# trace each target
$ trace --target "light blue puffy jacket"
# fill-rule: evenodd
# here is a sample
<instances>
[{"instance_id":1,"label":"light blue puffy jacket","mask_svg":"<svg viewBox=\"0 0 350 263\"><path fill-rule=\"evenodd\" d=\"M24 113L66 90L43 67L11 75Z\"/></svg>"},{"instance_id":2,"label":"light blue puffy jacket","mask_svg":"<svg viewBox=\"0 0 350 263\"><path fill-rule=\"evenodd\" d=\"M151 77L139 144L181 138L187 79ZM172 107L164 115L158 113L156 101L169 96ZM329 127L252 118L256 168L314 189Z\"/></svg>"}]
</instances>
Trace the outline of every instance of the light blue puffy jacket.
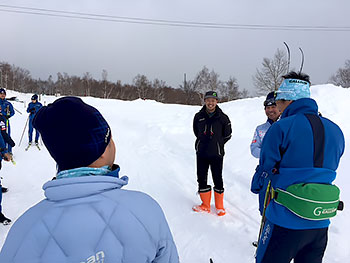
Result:
<instances>
[{"instance_id":1,"label":"light blue puffy jacket","mask_svg":"<svg viewBox=\"0 0 350 263\"><path fill-rule=\"evenodd\" d=\"M15 223L10 231L0 254L0 263L127 263L175 263L179 262L177 250L165 217L158 203L149 196L141 192L119 189L124 185L128 184L126 180L109 176L85 176L83 177L58 179L46 183L43 187L47 198L25 212Z\"/></svg>"}]
</instances>

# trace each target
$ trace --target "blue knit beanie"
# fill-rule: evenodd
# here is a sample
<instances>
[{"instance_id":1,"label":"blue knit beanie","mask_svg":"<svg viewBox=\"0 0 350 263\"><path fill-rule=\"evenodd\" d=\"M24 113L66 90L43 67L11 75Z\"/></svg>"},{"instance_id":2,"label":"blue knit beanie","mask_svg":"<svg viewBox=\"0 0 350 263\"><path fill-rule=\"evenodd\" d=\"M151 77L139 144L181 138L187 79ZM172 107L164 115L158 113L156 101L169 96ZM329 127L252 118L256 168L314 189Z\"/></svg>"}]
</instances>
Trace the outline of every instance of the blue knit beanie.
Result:
<instances>
[{"instance_id":1,"label":"blue knit beanie","mask_svg":"<svg viewBox=\"0 0 350 263\"><path fill-rule=\"evenodd\" d=\"M295 100L303 98L310 98L310 83L306 81L298 79L285 79L282 83L278 90L276 92L276 96L275 100Z\"/></svg>"},{"instance_id":2,"label":"blue knit beanie","mask_svg":"<svg viewBox=\"0 0 350 263\"><path fill-rule=\"evenodd\" d=\"M80 98L74 97L63 97L48 105L41 108L36 114L33 120L33 126L41 133L43 142L51 155L56 162L58 166L59 171L88 166L99 158L104 152L111 139L111 133L109 125L97 109L83 102Z\"/></svg>"}]
</instances>

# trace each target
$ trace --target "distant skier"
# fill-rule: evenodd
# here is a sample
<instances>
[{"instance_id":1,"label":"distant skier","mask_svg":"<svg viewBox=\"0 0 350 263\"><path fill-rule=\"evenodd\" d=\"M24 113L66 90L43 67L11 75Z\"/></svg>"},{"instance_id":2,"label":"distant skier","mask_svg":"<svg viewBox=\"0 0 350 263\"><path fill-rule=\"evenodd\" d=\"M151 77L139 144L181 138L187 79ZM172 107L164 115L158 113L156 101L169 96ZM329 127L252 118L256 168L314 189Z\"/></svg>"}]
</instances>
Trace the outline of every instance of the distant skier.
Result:
<instances>
[{"instance_id":1,"label":"distant skier","mask_svg":"<svg viewBox=\"0 0 350 263\"><path fill-rule=\"evenodd\" d=\"M231 137L232 130L229 118L217 105L218 101L218 93L213 91L207 91L204 97L205 104L199 112L195 116L193 122L193 128L196 139L195 145L197 162L197 172L198 192L203 204L192 207L195 212L210 212L211 192L212 191L211 186L207 184L208 170L210 166L214 184L214 190L215 204L217 215L222 216L226 214L223 203L224 193L223 180L222 175L224 151L224 145Z\"/></svg>"},{"instance_id":2,"label":"distant skier","mask_svg":"<svg viewBox=\"0 0 350 263\"><path fill-rule=\"evenodd\" d=\"M38 100L38 96L39 95L35 94L31 97L31 101L29 104L27 108L27 112L30 113L29 116L29 126L28 130L29 142L29 146L32 145L33 124L33 120L35 115L40 109L42 106L42 105ZM38 147L38 142L40 134L38 131L38 130L35 129L35 143Z\"/></svg>"},{"instance_id":3,"label":"distant skier","mask_svg":"<svg viewBox=\"0 0 350 263\"><path fill-rule=\"evenodd\" d=\"M251 154L256 158L259 158L260 156L261 147L263 139L266 133L273 123L277 121L280 115L280 113L276 105L275 99L274 96L274 92L270 92L267 96L265 101L264 102L264 107L265 113L268 118L266 122L256 127L256 129L250 147Z\"/></svg>"},{"instance_id":4,"label":"distant skier","mask_svg":"<svg viewBox=\"0 0 350 263\"><path fill-rule=\"evenodd\" d=\"M2 135L3 134L1 131L0 136L0 169L1 171L2 164L2 160L9 161L11 160L12 156L13 155L9 154L7 148L6 150L6 145ZM3 188L1 184L1 179L0 182L0 223L1 223L6 225L11 223L11 220L5 216L2 212L2 205L1 207L2 199L2 193L7 191L7 188Z\"/></svg>"},{"instance_id":5,"label":"distant skier","mask_svg":"<svg viewBox=\"0 0 350 263\"><path fill-rule=\"evenodd\" d=\"M15 113L13 106L7 99L6 101L6 90L2 88L0 88L0 115L2 115L6 120L6 130L8 135L10 136L11 134L10 124L9 120ZM11 145L7 144L6 145L9 154L12 154L12 149Z\"/></svg>"},{"instance_id":6,"label":"distant skier","mask_svg":"<svg viewBox=\"0 0 350 263\"><path fill-rule=\"evenodd\" d=\"M327 243L328 227L330 223L329 217L334 216L339 204L333 200L339 200L339 192L332 183L336 176L336 170L344 150L345 141L342 131L336 124L325 118L318 115L318 107L316 102L310 98L310 80L307 74L291 72L284 76L284 80L276 93L276 102L278 109L282 112L281 119L270 127L263 140L259 163L259 167L254 175L252 190L256 193L265 192L266 180L271 181L272 189L269 195L272 199L269 204L266 211L266 221L259 241L256 259L256 263L289 263L293 258L295 263L301 262L314 263L321 263ZM322 209L328 205L332 208Z\"/></svg>"},{"instance_id":7,"label":"distant skier","mask_svg":"<svg viewBox=\"0 0 350 263\"><path fill-rule=\"evenodd\" d=\"M58 172L55 180L48 181L43 187L46 198L31 208L18 219L10 230L0 253L0 263L22 263L30 261L38 263L59 262L101 262L112 263L116 262L133 263L142 262L175 263L179 262L177 250L165 217L161 208L157 202L145 193L120 189L128 183L128 177L119 177L119 166L114 163L116 150L109 125L97 109L83 102L80 98L72 97L63 97L44 107L37 113L33 121L33 126L40 131L44 144L57 164Z\"/></svg>"}]
</instances>

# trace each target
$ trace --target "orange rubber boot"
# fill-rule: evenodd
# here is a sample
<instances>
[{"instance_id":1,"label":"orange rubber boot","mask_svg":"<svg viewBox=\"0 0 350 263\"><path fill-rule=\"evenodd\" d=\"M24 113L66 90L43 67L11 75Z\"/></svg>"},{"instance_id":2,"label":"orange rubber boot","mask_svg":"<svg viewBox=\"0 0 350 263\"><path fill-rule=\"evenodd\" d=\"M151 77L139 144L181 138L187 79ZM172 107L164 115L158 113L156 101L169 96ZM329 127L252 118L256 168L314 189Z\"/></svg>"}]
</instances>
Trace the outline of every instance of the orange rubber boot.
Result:
<instances>
[{"instance_id":1,"label":"orange rubber boot","mask_svg":"<svg viewBox=\"0 0 350 263\"><path fill-rule=\"evenodd\" d=\"M205 212L210 213L210 209L211 193L211 189L210 191L202 193L198 193L200 194L201 201L202 199L202 203L201 205L197 205L192 208L194 212Z\"/></svg>"},{"instance_id":2,"label":"orange rubber boot","mask_svg":"<svg viewBox=\"0 0 350 263\"><path fill-rule=\"evenodd\" d=\"M218 216L222 216L226 214L226 212L224 208L223 203L224 193L218 193L214 191L215 202L216 212Z\"/></svg>"}]
</instances>

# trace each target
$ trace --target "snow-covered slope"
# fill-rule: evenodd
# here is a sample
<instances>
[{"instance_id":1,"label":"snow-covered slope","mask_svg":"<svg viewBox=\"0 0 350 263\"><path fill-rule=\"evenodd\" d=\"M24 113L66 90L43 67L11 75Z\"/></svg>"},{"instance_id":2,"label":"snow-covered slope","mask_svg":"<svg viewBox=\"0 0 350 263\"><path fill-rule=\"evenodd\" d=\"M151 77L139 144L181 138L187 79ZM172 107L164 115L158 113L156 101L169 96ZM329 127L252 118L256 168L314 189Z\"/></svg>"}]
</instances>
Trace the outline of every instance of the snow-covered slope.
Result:
<instances>
[{"instance_id":1,"label":"snow-covered slope","mask_svg":"<svg viewBox=\"0 0 350 263\"><path fill-rule=\"evenodd\" d=\"M178 248L181 263L196 263L209 262L210 256L217 263L233 262L238 263L254 262L254 248L250 243L256 239L260 221L256 196L249 192L251 178L258 161L250 155L249 147L255 127L265 121L263 106L264 97L258 97L220 104L220 106L231 119L234 137L227 143L224 165L225 203L228 213L225 217L218 217L213 214L199 214L192 212L191 206L200 202L196 194L197 188L195 168L194 136L192 130L193 116L201 107L163 104L152 101L135 100L131 102L90 98L83 98L83 100L99 109L112 127L112 134L117 146L116 162L121 166L121 175L128 175L130 179L127 189L139 190L148 193L159 202L165 213ZM350 201L350 156L349 152L350 124L349 120L350 110L350 90L328 85L312 86L312 97L316 99L323 116L328 117L342 128L346 141L346 150L340 165L336 182L342 188L342 198L345 202L345 211L341 212L332 222L330 229L329 240L324 262L328 263L339 262L350 262L350 230L348 226L350 210L346 208ZM14 147L14 153L17 164L3 163L3 168L0 172L4 186L9 187L10 191L3 196L3 212L14 221L28 208L43 198L42 184L55 175L55 164L43 145L40 152L32 146L27 152L23 151L28 141L26 130L21 146ZM14 102L14 107L23 113L21 116L18 112L11 118L12 136L18 145L28 114L24 111L32 94L24 94L8 91L7 97L16 96L26 103ZM8 226L0 226L0 247L2 246L9 228ZM47 104L55 100L55 97L44 96L40 101Z\"/></svg>"}]
</instances>

